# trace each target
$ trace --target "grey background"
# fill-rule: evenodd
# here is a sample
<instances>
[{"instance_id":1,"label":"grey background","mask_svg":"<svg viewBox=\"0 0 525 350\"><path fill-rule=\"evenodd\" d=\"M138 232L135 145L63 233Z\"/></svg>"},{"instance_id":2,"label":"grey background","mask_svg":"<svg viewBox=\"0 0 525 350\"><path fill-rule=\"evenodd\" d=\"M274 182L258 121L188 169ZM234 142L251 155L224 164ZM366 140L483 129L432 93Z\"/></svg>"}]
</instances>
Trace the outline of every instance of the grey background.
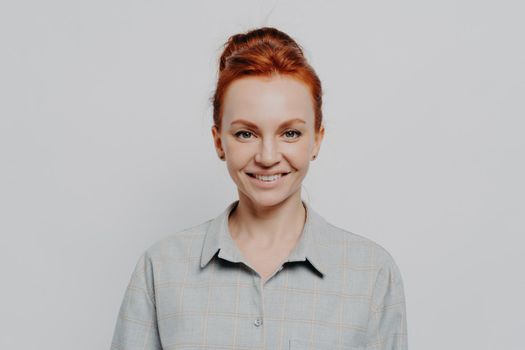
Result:
<instances>
[{"instance_id":1,"label":"grey background","mask_svg":"<svg viewBox=\"0 0 525 350\"><path fill-rule=\"evenodd\" d=\"M297 39L323 82L326 136L319 155L304 182L303 196L331 223L375 240L391 253L402 271L406 289L409 341L411 349L523 349L525 277L524 134L525 63L523 5L521 1L442 0L438 1L147 1L1 1L0 6L0 190L1 276L0 349L108 349L121 301L132 270L140 254L155 240L218 215L238 193L212 146L210 97L213 91L220 45L232 34L263 25L277 26Z\"/></svg>"}]
</instances>

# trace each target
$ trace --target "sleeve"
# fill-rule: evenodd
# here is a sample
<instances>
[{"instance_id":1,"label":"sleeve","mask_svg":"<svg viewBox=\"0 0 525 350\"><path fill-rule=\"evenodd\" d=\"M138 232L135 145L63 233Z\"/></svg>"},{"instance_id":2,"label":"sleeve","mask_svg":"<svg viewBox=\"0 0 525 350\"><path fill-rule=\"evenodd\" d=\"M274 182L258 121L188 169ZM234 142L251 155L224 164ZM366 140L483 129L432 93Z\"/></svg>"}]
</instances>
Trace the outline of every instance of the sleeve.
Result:
<instances>
[{"instance_id":1,"label":"sleeve","mask_svg":"<svg viewBox=\"0 0 525 350\"><path fill-rule=\"evenodd\" d=\"M390 257L378 272L373 291L372 296L369 313L369 319L367 333L367 350L408 350L406 308L404 288L401 274L394 260Z\"/></svg>"},{"instance_id":2,"label":"sleeve","mask_svg":"<svg viewBox=\"0 0 525 350\"><path fill-rule=\"evenodd\" d=\"M153 271L153 265L149 256L146 251L139 259L136 265L123 297L113 335L111 346L111 350L162 350L157 324L157 318L154 288Z\"/></svg>"}]
</instances>

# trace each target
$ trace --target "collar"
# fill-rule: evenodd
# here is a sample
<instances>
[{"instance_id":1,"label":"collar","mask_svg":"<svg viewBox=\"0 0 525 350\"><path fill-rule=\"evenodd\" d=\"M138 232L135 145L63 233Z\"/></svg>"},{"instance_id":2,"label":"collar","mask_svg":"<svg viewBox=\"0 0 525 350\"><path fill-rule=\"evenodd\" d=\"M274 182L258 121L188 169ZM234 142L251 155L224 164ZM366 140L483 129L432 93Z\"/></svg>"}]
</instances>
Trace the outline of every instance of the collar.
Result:
<instances>
[{"instance_id":1,"label":"collar","mask_svg":"<svg viewBox=\"0 0 525 350\"><path fill-rule=\"evenodd\" d=\"M238 205L239 199L229 204L225 210L219 215L212 219L206 230L200 260L200 266L205 267L217 252L219 257L234 262L241 262L245 263L243 256L235 243L230 233L227 220L231 211ZM327 223L324 218L314 211L309 203L302 201L303 205L306 209L306 221L301 235L297 244L289 256L287 261L304 261L308 260L314 267L319 272L324 276L327 271L323 258L320 253L319 244L323 239Z\"/></svg>"}]
</instances>

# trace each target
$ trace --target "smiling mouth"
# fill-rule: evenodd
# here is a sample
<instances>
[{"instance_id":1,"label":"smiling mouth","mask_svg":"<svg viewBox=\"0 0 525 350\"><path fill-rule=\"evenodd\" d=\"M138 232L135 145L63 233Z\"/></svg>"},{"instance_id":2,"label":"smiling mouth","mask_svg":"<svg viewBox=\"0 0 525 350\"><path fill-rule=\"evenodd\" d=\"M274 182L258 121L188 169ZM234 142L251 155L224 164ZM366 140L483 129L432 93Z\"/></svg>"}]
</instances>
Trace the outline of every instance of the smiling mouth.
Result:
<instances>
[{"instance_id":1,"label":"smiling mouth","mask_svg":"<svg viewBox=\"0 0 525 350\"><path fill-rule=\"evenodd\" d=\"M277 175L285 176L289 174L291 172L286 172L288 173L281 173L270 175L262 175L264 176L268 176L266 177ZM253 178L257 178L256 177L254 173L245 173L249 176Z\"/></svg>"}]
</instances>

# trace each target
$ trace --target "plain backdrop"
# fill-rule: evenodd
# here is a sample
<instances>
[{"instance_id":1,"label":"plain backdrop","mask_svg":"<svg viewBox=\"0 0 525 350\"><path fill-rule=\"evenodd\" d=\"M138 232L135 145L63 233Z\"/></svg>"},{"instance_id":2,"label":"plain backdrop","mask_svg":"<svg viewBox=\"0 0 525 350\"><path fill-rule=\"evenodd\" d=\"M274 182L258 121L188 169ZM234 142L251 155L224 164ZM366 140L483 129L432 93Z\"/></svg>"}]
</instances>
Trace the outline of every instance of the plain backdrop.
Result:
<instances>
[{"instance_id":1,"label":"plain backdrop","mask_svg":"<svg viewBox=\"0 0 525 350\"><path fill-rule=\"evenodd\" d=\"M525 275L525 185L525 97L524 2L506 0L358 1L49 1L4 1L0 2L0 187L1 278L0 349L108 349L124 292L136 262L146 248L165 236L215 217L237 196L236 187L213 149L211 103L221 46L230 35L264 25L275 26L297 39L323 82L326 138L303 184L303 196L332 224L365 236L384 246L392 255L402 271L406 295L410 349L523 350Z\"/></svg>"}]
</instances>

